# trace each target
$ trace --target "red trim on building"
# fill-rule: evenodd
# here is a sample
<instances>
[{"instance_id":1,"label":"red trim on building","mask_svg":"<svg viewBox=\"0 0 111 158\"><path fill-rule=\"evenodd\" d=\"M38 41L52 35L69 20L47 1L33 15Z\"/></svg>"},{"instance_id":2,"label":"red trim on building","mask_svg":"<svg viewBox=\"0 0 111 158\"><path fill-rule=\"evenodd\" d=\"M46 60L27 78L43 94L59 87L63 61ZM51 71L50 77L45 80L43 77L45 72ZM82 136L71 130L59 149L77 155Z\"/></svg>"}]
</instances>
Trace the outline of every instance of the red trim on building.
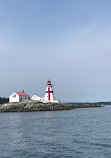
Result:
<instances>
[{"instance_id":1,"label":"red trim on building","mask_svg":"<svg viewBox=\"0 0 111 158\"><path fill-rule=\"evenodd\" d=\"M46 91L46 93L49 93L49 91ZM50 93L53 93L53 91L50 91Z\"/></svg>"},{"instance_id":2,"label":"red trim on building","mask_svg":"<svg viewBox=\"0 0 111 158\"><path fill-rule=\"evenodd\" d=\"M50 102L50 88L48 88L48 99Z\"/></svg>"}]
</instances>

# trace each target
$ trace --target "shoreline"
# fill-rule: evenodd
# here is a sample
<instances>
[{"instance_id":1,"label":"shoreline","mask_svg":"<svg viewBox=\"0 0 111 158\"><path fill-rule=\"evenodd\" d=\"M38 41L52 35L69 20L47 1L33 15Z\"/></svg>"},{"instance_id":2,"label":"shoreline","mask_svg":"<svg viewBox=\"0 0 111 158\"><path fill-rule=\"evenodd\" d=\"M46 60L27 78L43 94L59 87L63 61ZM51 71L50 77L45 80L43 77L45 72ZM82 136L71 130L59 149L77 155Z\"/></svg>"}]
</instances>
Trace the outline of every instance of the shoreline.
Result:
<instances>
[{"instance_id":1,"label":"shoreline","mask_svg":"<svg viewBox=\"0 0 111 158\"><path fill-rule=\"evenodd\" d=\"M80 105L76 103L45 103L34 101L31 102L27 101L23 101L25 102L17 103L10 103L0 104L0 112L27 112L42 111L53 111L66 110L70 110L80 108L91 108L102 107L105 105L101 104L96 104L88 103L84 103Z\"/></svg>"}]
</instances>

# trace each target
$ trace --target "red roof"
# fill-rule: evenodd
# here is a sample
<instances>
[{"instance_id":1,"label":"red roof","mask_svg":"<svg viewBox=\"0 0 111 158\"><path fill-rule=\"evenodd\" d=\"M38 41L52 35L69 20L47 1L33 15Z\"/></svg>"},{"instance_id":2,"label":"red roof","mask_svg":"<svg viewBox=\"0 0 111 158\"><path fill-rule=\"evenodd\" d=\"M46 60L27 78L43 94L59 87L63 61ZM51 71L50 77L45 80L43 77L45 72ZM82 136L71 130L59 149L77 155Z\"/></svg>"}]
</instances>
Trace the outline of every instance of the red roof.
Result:
<instances>
[{"instance_id":1,"label":"red roof","mask_svg":"<svg viewBox=\"0 0 111 158\"><path fill-rule=\"evenodd\" d=\"M50 78L47 82L47 83L51 83Z\"/></svg>"},{"instance_id":2,"label":"red roof","mask_svg":"<svg viewBox=\"0 0 111 158\"><path fill-rule=\"evenodd\" d=\"M16 94L26 96L30 96L26 93L22 92L15 92Z\"/></svg>"}]
</instances>

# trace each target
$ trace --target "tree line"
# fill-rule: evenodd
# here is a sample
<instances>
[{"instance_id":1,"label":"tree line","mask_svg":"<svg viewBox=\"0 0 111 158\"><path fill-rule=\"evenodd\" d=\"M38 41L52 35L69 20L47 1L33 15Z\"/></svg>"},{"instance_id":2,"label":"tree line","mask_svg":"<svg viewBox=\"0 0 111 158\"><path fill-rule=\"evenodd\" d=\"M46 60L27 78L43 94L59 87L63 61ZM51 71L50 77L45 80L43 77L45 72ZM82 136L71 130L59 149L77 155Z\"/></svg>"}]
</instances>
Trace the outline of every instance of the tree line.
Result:
<instances>
[{"instance_id":1,"label":"tree line","mask_svg":"<svg viewBox=\"0 0 111 158\"><path fill-rule=\"evenodd\" d=\"M9 102L9 98L1 97L0 98L0 104L8 103Z\"/></svg>"}]
</instances>

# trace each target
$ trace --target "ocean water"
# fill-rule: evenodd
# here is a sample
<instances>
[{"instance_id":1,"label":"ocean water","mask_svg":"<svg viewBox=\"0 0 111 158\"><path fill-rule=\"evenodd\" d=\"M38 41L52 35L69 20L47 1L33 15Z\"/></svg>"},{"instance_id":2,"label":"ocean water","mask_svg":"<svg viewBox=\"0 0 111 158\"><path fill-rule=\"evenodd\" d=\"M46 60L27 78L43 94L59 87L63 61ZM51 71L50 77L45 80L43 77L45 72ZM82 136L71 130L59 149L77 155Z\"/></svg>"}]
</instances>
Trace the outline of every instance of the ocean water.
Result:
<instances>
[{"instance_id":1,"label":"ocean water","mask_svg":"<svg viewBox=\"0 0 111 158\"><path fill-rule=\"evenodd\" d=\"M77 109L66 111L56 111L34 112L30 112L0 113L0 158L111 158L111 106L107 106L100 108L91 108Z\"/></svg>"}]
</instances>

